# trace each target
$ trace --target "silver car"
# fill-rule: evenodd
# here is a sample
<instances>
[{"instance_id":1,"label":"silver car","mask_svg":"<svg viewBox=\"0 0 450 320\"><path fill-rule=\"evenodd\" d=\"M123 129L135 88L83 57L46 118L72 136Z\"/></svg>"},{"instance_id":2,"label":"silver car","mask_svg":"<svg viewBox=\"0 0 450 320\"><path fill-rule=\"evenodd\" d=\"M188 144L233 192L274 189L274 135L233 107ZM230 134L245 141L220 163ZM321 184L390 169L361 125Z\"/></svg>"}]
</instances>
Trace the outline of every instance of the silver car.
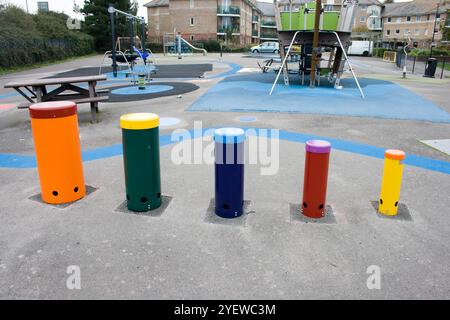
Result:
<instances>
[{"instance_id":1,"label":"silver car","mask_svg":"<svg viewBox=\"0 0 450 320\"><path fill-rule=\"evenodd\" d=\"M254 53L279 53L279 43L277 42L264 42L257 46L251 47L251 52Z\"/></svg>"}]
</instances>

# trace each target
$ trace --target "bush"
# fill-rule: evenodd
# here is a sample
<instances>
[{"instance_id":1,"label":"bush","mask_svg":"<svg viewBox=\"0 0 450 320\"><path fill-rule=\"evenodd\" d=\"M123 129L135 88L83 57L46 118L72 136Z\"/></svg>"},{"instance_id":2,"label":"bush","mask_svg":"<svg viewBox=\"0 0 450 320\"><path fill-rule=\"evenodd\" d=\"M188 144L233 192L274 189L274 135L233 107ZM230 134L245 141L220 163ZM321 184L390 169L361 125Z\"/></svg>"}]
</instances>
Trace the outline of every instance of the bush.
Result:
<instances>
[{"instance_id":1,"label":"bush","mask_svg":"<svg viewBox=\"0 0 450 320\"><path fill-rule=\"evenodd\" d=\"M25 13L22 9L12 6L0 7L0 68L8 68L58 60L70 57L85 55L94 52L94 38L88 35L77 31L68 30L66 23L68 16L62 13L56 13L52 12L33 15Z\"/></svg>"},{"instance_id":2,"label":"bush","mask_svg":"<svg viewBox=\"0 0 450 320\"><path fill-rule=\"evenodd\" d=\"M384 52L388 51L388 49L384 48L374 48L373 52L373 56L383 58L384 54Z\"/></svg>"},{"instance_id":3,"label":"bush","mask_svg":"<svg viewBox=\"0 0 450 320\"><path fill-rule=\"evenodd\" d=\"M162 53L163 51L163 45L160 43L146 43L146 48L150 49L152 52L153 53Z\"/></svg>"},{"instance_id":4,"label":"bush","mask_svg":"<svg viewBox=\"0 0 450 320\"><path fill-rule=\"evenodd\" d=\"M417 57L429 57L430 55L430 49L414 49L410 51L410 56ZM450 51L448 48L444 47L435 47L437 48L433 48L433 56L450 56Z\"/></svg>"},{"instance_id":5,"label":"bush","mask_svg":"<svg viewBox=\"0 0 450 320\"><path fill-rule=\"evenodd\" d=\"M220 52L220 42L216 40L212 39L208 39L210 40L203 41L196 44L196 46L203 45L203 48L209 52Z\"/></svg>"}]
</instances>

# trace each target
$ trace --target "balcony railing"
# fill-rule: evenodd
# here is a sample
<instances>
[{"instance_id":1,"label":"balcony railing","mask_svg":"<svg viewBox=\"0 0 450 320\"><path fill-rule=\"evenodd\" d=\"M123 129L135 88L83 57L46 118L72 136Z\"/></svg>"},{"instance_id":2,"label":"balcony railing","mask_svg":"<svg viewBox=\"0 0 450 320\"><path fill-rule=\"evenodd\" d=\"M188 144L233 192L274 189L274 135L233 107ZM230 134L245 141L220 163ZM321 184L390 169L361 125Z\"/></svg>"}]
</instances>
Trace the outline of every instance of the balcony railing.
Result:
<instances>
[{"instance_id":1,"label":"balcony railing","mask_svg":"<svg viewBox=\"0 0 450 320\"><path fill-rule=\"evenodd\" d=\"M261 23L262 26L271 26L275 27L276 26L276 22L274 21L262 20Z\"/></svg>"},{"instance_id":2,"label":"balcony railing","mask_svg":"<svg viewBox=\"0 0 450 320\"><path fill-rule=\"evenodd\" d=\"M235 6L218 6L217 9L217 14L228 15L240 15L240 8Z\"/></svg>"},{"instance_id":3,"label":"balcony railing","mask_svg":"<svg viewBox=\"0 0 450 320\"><path fill-rule=\"evenodd\" d=\"M267 38L276 39L278 38L278 34L276 33L272 33L262 32L260 36L260 38Z\"/></svg>"},{"instance_id":4,"label":"balcony railing","mask_svg":"<svg viewBox=\"0 0 450 320\"><path fill-rule=\"evenodd\" d=\"M230 26L226 27L222 26L218 26L217 31L217 33L226 33L230 31L233 33L239 33L240 31L240 30L239 26Z\"/></svg>"}]
</instances>

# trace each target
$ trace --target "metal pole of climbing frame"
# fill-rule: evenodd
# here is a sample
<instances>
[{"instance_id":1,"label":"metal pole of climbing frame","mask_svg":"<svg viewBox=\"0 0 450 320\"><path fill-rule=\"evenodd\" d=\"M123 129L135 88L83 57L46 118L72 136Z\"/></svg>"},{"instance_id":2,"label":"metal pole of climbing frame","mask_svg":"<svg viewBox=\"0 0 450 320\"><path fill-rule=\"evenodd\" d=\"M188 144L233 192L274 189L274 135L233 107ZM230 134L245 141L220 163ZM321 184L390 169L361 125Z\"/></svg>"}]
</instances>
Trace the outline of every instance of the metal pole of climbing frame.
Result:
<instances>
[{"instance_id":1,"label":"metal pole of climbing frame","mask_svg":"<svg viewBox=\"0 0 450 320\"><path fill-rule=\"evenodd\" d=\"M115 16L114 18L115 10L114 8L111 4L108 9L109 14L110 18L111 30L112 50L112 57L113 63L112 61L113 75L115 77L117 77L117 66L116 53L116 49L115 36L116 38L115 29Z\"/></svg>"},{"instance_id":2,"label":"metal pole of climbing frame","mask_svg":"<svg viewBox=\"0 0 450 320\"><path fill-rule=\"evenodd\" d=\"M312 89L315 85L315 78L316 68L317 58L317 54L319 39L319 29L321 10L321 0L316 0L315 16L314 25L313 46L312 53L310 79L310 86Z\"/></svg>"},{"instance_id":3,"label":"metal pole of climbing frame","mask_svg":"<svg viewBox=\"0 0 450 320\"><path fill-rule=\"evenodd\" d=\"M279 10L278 3L277 5L277 0L273 0L275 15L275 19L277 30L278 31L282 30L281 16ZM289 85L288 69L287 65L281 66L283 72L285 85ZM284 45L282 41L280 41L280 36L278 39L280 46L280 51L279 49L280 55L280 59L283 60L285 59ZM274 88L272 88L271 93L273 89Z\"/></svg>"}]
</instances>

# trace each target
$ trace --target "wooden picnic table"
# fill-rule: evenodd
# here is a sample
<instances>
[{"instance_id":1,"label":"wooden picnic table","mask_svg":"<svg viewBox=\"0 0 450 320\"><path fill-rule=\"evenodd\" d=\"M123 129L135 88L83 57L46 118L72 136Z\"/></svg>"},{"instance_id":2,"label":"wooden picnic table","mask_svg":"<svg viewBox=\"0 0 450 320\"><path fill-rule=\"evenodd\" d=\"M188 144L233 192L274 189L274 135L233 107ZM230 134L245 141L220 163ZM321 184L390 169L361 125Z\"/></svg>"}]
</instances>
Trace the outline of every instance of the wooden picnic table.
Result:
<instances>
[{"instance_id":1,"label":"wooden picnic table","mask_svg":"<svg viewBox=\"0 0 450 320\"><path fill-rule=\"evenodd\" d=\"M29 80L23 80L11 82L4 85L4 88L13 88L29 102L19 104L19 108L28 108L31 104L50 101L72 101L78 104L83 103L90 103L91 109L91 117L93 123L97 122L98 104L99 102L108 100L109 96L99 96L96 90L96 85L98 81L103 81L108 78L104 75L98 75L94 76L72 77L39 79ZM83 88L79 84L82 83L88 83L88 89ZM46 86L53 86L57 86L54 90L49 90ZM63 93L69 91L72 93Z\"/></svg>"}]
</instances>

